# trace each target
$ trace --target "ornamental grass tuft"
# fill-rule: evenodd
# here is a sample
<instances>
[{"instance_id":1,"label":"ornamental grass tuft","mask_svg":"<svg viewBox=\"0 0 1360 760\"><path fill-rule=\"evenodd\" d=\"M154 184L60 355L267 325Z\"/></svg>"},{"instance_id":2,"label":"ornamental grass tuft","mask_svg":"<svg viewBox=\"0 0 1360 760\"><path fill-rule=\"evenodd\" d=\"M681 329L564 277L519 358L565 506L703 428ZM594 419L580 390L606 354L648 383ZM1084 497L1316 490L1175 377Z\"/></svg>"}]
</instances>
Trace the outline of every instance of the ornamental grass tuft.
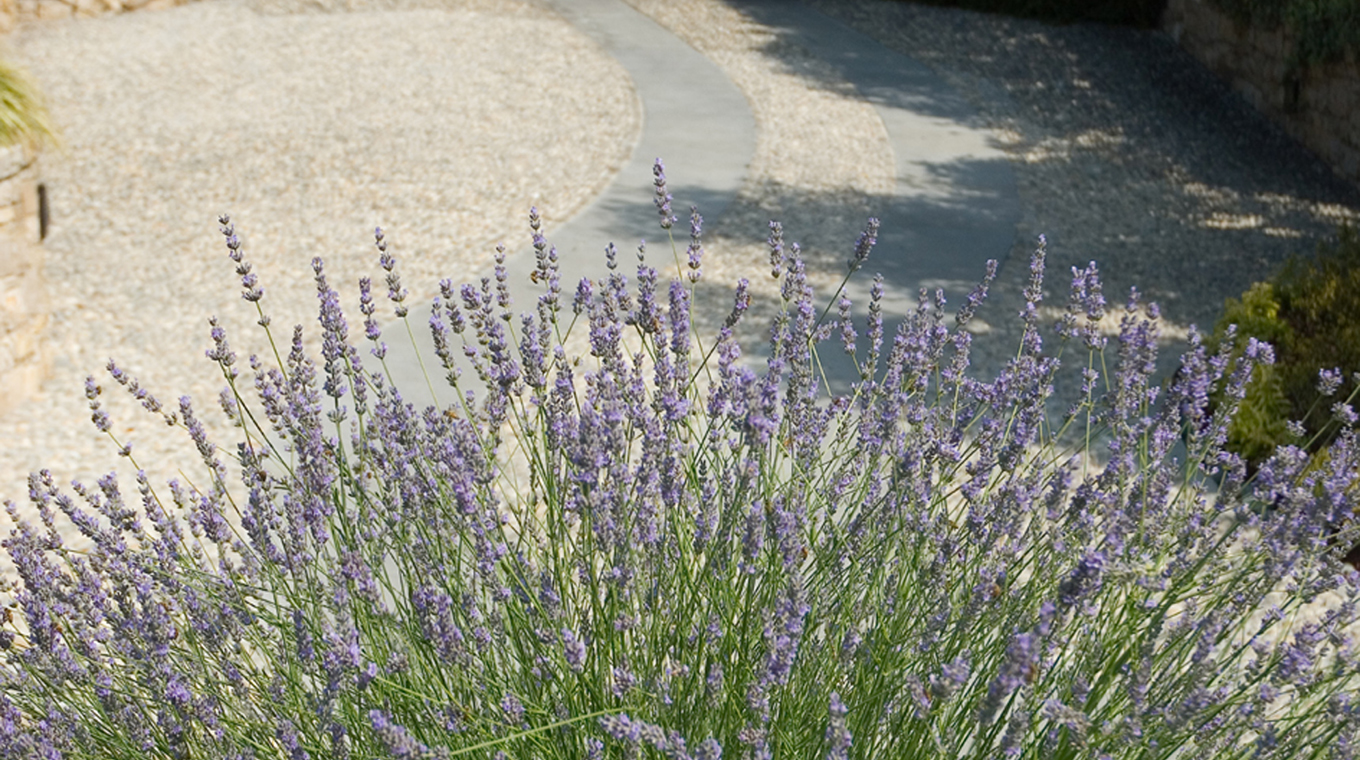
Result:
<instances>
[{"instance_id":1,"label":"ornamental grass tuft","mask_svg":"<svg viewBox=\"0 0 1360 760\"><path fill-rule=\"evenodd\" d=\"M207 440L191 399L164 405L111 362L113 380L192 439L214 478L200 487L138 479L129 493L110 476L67 496L44 471L31 476L29 498L42 524L30 525L7 503L17 526L3 543L19 575L0 639L0 758L808 758L1351 758L1360 744L1356 574L1336 557L1337 530L1353 540L1360 466L1351 413L1326 462L1314 467L1298 448L1281 447L1248 482L1241 460L1222 446L1253 365L1271 361L1270 346L1250 340L1229 367L1230 345L1211 355L1194 332L1172 383L1152 381L1159 313L1131 296L1114 342L1097 329L1107 310L1095 266L1074 273L1068 311L1056 326L1040 324L1044 247L1033 255L1022 345L994 378L970 375L968 321L984 298L995 266L956 313L930 295L893 330L884 326L880 280L861 320L840 291L820 302L773 224L770 258L783 295L762 360L744 359L741 340L752 295L744 280L717 335L697 335L690 316L703 253L697 212L672 280L648 263L561 291L556 252L538 253L536 304L511 304L504 274L459 287L446 280L428 312L438 360L459 401L449 408L415 408L389 380L372 282L359 282L364 336L354 339L320 259L314 259L322 353L309 357L302 325L283 337L270 333L265 294L227 217L220 220L235 271L275 350L241 363L216 323L209 355L226 381L219 405L241 430L227 449ZM1085 398L1054 416L1046 408L1062 352L1083 364ZM380 268L402 320L421 319L379 230ZM861 379L843 396L827 391L820 360L834 352L853 362ZM876 221L848 252L851 272L871 260ZM96 426L108 430L99 384L86 387ZM674 223L660 170L656 197L663 227ZM62 530L78 530L93 546L84 552L66 548ZM589 344L579 357L567 351L573 335Z\"/></svg>"},{"instance_id":2,"label":"ornamental grass tuft","mask_svg":"<svg viewBox=\"0 0 1360 760\"><path fill-rule=\"evenodd\" d=\"M45 145L61 146L60 140L40 92L26 72L10 63L0 60L0 148L21 145L33 150Z\"/></svg>"}]
</instances>

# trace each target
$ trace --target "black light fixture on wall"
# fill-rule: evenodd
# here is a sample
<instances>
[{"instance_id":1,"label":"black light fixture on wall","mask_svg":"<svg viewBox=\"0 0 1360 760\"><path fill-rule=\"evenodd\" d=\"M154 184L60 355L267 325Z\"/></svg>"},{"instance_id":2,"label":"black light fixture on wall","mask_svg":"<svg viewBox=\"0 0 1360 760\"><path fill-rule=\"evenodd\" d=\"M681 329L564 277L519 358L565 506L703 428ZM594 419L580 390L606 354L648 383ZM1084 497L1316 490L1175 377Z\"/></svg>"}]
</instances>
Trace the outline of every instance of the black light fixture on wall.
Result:
<instances>
[{"instance_id":1,"label":"black light fixture on wall","mask_svg":"<svg viewBox=\"0 0 1360 760\"><path fill-rule=\"evenodd\" d=\"M45 184L40 183L37 187L38 209L39 233L40 242L45 239L49 226L49 208L46 188Z\"/></svg>"}]
</instances>

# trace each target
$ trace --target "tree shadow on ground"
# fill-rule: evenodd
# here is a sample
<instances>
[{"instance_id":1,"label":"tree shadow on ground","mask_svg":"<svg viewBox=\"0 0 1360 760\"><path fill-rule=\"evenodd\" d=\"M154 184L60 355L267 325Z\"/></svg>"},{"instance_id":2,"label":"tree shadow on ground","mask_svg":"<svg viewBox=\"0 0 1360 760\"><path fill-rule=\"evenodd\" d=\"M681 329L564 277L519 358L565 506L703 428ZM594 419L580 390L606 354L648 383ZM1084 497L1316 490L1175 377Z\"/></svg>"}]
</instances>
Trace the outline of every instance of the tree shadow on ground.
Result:
<instances>
[{"instance_id":1,"label":"tree shadow on ground","mask_svg":"<svg viewBox=\"0 0 1360 760\"><path fill-rule=\"evenodd\" d=\"M956 119L961 126L985 124L1006 138L998 142L1015 170L1024 215L1010 246L1010 266L999 287L1022 288L1027 258L1039 233L1047 235L1050 272L1098 261L1111 293L1120 298L1134 285L1161 304L1168 319L1179 324L1212 325L1225 299L1270 276L1291 254L1308 254L1343 221L1360 219L1360 189L1340 178L1161 33L1089 24L1054 26L1036 21L905 3L835 2L815 0L811 4L890 49L924 64L963 94L924 98L921 72L906 64L884 73L889 85L867 89L867 100L915 109L933 118ZM732 0L731 5L773 30L776 38L762 50L778 66L814 86L848 97L857 94L844 80L807 63L797 33L780 27L777 6Z\"/></svg>"}]
</instances>

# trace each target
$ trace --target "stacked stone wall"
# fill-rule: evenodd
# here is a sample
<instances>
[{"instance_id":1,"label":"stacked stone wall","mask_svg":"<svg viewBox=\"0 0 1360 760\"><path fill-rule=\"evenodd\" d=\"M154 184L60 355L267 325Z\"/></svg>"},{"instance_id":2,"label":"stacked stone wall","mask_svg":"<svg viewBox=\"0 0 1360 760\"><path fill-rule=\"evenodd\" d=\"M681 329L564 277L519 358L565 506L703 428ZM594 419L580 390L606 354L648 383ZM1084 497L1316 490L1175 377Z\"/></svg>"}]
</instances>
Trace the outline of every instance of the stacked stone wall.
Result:
<instances>
[{"instance_id":1,"label":"stacked stone wall","mask_svg":"<svg viewBox=\"0 0 1360 760\"><path fill-rule=\"evenodd\" d=\"M40 19L57 19L73 17L92 17L110 13L117 13L134 10L167 8L183 4L190 0L0 0L0 33L10 32L19 22Z\"/></svg>"},{"instance_id":2,"label":"stacked stone wall","mask_svg":"<svg viewBox=\"0 0 1360 760\"><path fill-rule=\"evenodd\" d=\"M37 392L50 367L51 357L43 336L51 312L43 273L40 212L38 166L35 154L21 145L0 149L0 414L6 413ZM21 22L49 19L92 17L112 13L167 8L185 4L191 0L0 0L0 35L10 32Z\"/></svg>"},{"instance_id":3,"label":"stacked stone wall","mask_svg":"<svg viewBox=\"0 0 1360 760\"><path fill-rule=\"evenodd\" d=\"M50 312L43 272L43 258L39 238L38 168L35 154L21 145L0 149L0 414L7 412L37 391L50 366L50 354L43 339Z\"/></svg>"},{"instance_id":4,"label":"stacked stone wall","mask_svg":"<svg viewBox=\"0 0 1360 760\"><path fill-rule=\"evenodd\" d=\"M1287 29L1261 29L1239 24L1205 0L1169 0L1162 27L1185 49L1227 81L1250 102L1333 167L1342 176L1360 185L1360 68L1353 50L1343 60L1299 69L1290 64L1295 43Z\"/></svg>"}]
</instances>

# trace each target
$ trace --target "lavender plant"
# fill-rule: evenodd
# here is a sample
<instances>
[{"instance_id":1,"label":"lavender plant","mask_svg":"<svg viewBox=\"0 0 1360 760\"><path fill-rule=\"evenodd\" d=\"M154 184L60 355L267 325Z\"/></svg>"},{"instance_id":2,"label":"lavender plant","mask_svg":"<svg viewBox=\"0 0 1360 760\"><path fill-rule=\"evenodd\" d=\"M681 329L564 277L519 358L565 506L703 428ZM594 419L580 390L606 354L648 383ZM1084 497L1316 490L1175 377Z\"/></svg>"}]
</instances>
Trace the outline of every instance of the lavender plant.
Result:
<instances>
[{"instance_id":1,"label":"lavender plant","mask_svg":"<svg viewBox=\"0 0 1360 760\"><path fill-rule=\"evenodd\" d=\"M226 215L219 220L244 290L275 350L243 372L223 330L214 323L210 356L226 380L220 406L243 432L230 452L209 442L188 397L172 413L111 362L114 381L191 436L214 478L203 489L138 479L132 496L110 477L64 495L47 472L31 476L29 498L42 526L20 520L4 543L20 578L8 588L18 606L0 633L0 756L31 758L590 758L1355 757L1360 730L1355 639L1357 577L1327 548L1337 527L1354 539L1358 468L1352 412L1327 462L1311 469L1302 451L1282 447L1250 484L1223 439L1253 363L1271 361L1270 347L1252 341L1225 377L1229 348L1210 356L1193 332L1177 379L1165 390L1152 381L1158 314L1132 296L1105 375L1104 301L1095 266L1074 273L1070 305L1047 351L1037 308L1043 297L1044 247L1033 257L1022 345L994 379L970 376L967 323L984 298L996 265L952 319L937 293L888 334L875 290L863 324L839 291L819 310L802 264L771 225L771 259L782 297L761 371L743 358L740 339L752 292L744 280L715 339L696 342L690 313L702 260L701 219L694 213L684 264L669 283L647 262L562 294L556 256L533 217L541 297L522 315L510 301L502 252L494 276L458 288L446 280L427 320L455 405L416 409L389 380L371 281L359 282L365 338L375 359L365 365L320 259L314 260L322 354L308 358L302 325L276 345L257 280ZM1052 423L1046 406L1062 351L1084 358L1085 398ZM819 361L826 351L847 353L861 378L845 396L826 392ZM376 239L391 301L410 320L396 260L379 230ZM872 219L849 258L852 272L866 263L878 226ZM56 512L93 543L87 552L65 547ZM656 197L663 228L675 221L658 164ZM94 380L86 387L96 426L109 430ZM1339 600L1302 623L1297 611L1327 595ZM1088 466L1096 439L1106 441L1108 465ZM589 352L570 356L568 336L585 332ZM1208 413L1211 391L1229 400Z\"/></svg>"}]
</instances>

